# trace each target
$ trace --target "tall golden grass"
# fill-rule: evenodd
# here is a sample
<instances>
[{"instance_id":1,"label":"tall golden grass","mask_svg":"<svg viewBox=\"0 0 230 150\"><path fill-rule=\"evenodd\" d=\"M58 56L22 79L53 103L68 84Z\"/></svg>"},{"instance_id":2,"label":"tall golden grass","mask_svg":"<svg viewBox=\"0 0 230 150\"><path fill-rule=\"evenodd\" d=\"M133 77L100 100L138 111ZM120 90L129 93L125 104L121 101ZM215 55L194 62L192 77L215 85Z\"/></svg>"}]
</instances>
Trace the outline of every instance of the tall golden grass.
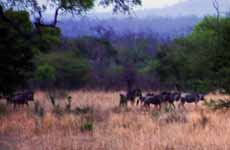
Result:
<instances>
[{"instance_id":1,"label":"tall golden grass","mask_svg":"<svg viewBox=\"0 0 230 150\"><path fill-rule=\"evenodd\" d=\"M187 150L200 149L215 150L230 149L230 111L212 111L207 109L200 104L197 108L192 104L186 105L186 109L178 109L174 110L162 108L160 111L153 108L149 110L136 106L130 106L126 109L118 108L119 100L119 92L74 91L69 93L73 99L72 111L77 107L87 107L93 110L84 114L66 113L61 115L57 115L52 112L52 106L43 92L37 92L35 99L40 102L41 106L46 109L43 117L37 116L34 111L32 102L29 107L19 108L15 111L8 106L8 111L6 115L0 116L0 148L16 150L155 150ZM86 131L81 130L82 126L87 122L92 123L94 129ZM225 98L227 96L216 95L209 94L206 99ZM64 110L65 100L57 101Z\"/></svg>"}]
</instances>

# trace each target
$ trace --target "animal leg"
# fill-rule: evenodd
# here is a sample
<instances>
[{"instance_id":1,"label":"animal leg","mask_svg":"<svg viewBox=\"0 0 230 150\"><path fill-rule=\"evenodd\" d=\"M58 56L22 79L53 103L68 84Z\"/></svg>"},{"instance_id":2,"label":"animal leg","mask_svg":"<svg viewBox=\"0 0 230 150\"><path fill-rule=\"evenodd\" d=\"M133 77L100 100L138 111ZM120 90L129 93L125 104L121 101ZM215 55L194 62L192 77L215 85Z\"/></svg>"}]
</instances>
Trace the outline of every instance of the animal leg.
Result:
<instances>
[{"instance_id":1,"label":"animal leg","mask_svg":"<svg viewBox=\"0 0 230 150\"><path fill-rule=\"evenodd\" d=\"M195 104L196 108L198 105L198 101L196 101Z\"/></svg>"},{"instance_id":2,"label":"animal leg","mask_svg":"<svg viewBox=\"0 0 230 150\"><path fill-rule=\"evenodd\" d=\"M161 111L161 104L159 104L159 108Z\"/></svg>"},{"instance_id":3,"label":"animal leg","mask_svg":"<svg viewBox=\"0 0 230 150\"><path fill-rule=\"evenodd\" d=\"M184 102L180 102L179 106L185 109L185 103Z\"/></svg>"},{"instance_id":4,"label":"animal leg","mask_svg":"<svg viewBox=\"0 0 230 150\"><path fill-rule=\"evenodd\" d=\"M173 102L171 102L171 106L175 109L176 108Z\"/></svg>"},{"instance_id":5,"label":"animal leg","mask_svg":"<svg viewBox=\"0 0 230 150\"><path fill-rule=\"evenodd\" d=\"M139 104L140 100L138 99L136 103L137 107Z\"/></svg>"},{"instance_id":6,"label":"animal leg","mask_svg":"<svg viewBox=\"0 0 230 150\"><path fill-rule=\"evenodd\" d=\"M29 106L28 100L25 104L27 105L28 108Z\"/></svg>"}]
</instances>

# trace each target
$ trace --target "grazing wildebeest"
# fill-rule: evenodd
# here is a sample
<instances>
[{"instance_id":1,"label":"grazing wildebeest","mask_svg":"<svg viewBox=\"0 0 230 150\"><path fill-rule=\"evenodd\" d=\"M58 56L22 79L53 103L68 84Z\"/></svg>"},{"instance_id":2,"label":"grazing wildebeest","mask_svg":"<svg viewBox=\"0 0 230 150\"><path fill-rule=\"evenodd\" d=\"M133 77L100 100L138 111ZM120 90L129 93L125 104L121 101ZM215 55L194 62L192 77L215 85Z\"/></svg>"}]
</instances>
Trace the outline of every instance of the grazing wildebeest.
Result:
<instances>
[{"instance_id":1,"label":"grazing wildebeest","mask_svg":"<svg viewBox=\"0 0 230 150\"><path fill-rule=\"evenodd\" d=\"M34 92L29 90L27 91L26 91L22 94L25 95L28 101L34 101Z\"/></svg>"},{"instance_id":2,"label":"grazing wildebeest","mask_svg":"<svg viewBox=\"0 0 230 150\"><path fill-rule=\"evenodd\" d=\"M137 101L137 105L139 105L140 102L141 106L145 101L151 97L155 96L154 95L153 93L148 93L144 96L141 95L141 97L140 95Z\"/></svg>"},{"instance_id":3,"label":"grazing wildebeest","mask_svg":"<svg viewBox=\"0 0 230 150\"><path fill-rule=\"evenodd\" d=\"M25 105L25 103L28 107L29 105L28 101L33 101L34 99L34 95L33 91L26 91L24 92L18 93L12 96L8 96L6 97L7 101L7 104L14 104L14 109L16 106L17 105Z\"/></svg>"},{"instance_id":4,"label":"grazing wildebeest","mask_svg":"<svg viewBox=\"0 0 230 150\"><path fill-rule=\"evenodd\" d=\"M187 103L195 103L197 106L197 104L199 101L203 101L205 96L204 94L192 93L185 93L181 95L181 104L184 108L184 104Z\"/></svg>"},{"instance_id":5,"label":"grazing wildebeest","mask_svg":"<svg viewBox=\"0 0 230 150\"><path fill-rule=\"evenodd\" d=\"M137 97L141 97L142 95L142 91L139 89L135 89L133 90L129 90L126 95L127 101L127 102L130 101L133 106L135 102L135 100Z\"/></svg>"},{"instance_id":6,"label":"grazing wildebeest","mask_svg":"<svg viewBox=\"0 0 230 150\"><path fill-rule=\"evenodd\" d=\"M158 95L154 95L150 96L141 97L141 102L144 103L145 108L146 107L150 107L151 103L152 104L156 107L160 106L159 107L160 110L161 106L161 105L163 102L162 96L159 94Z\"/></svg>"},{"instance_id":7,"label":"grazing wildebeest","mask_svg":"<svg viewBox=\"0 0 230 150\"><path fill-rule=\"evenodd\" d=\"M173 93L169 92L163 92L161 93L163 101L169 103L174 109L175 107L174 102L179 101L181 96L180 97L180 93L178 92L171 92Z\"/></svg>"}]
</instances>

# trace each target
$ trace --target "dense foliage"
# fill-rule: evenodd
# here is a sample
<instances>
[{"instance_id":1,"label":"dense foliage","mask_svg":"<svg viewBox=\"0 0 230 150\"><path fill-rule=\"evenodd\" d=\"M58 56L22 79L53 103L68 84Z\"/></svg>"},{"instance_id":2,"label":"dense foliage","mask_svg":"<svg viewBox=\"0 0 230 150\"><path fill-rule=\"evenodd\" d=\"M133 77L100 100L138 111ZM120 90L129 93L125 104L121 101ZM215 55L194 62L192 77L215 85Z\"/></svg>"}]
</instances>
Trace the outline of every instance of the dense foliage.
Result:
<instances>
[{"instance_id":1,"label":"dense foliage","mask_svg":"<svg viewBox=\"0 0 230 150\"><path fill-rule=\"evenodd\" d=\"M7 1L0 1L0 68L1 66L0 75L0 95L7 95L11 94L27 83L36 68L37 68L37 76L41 76L38 79L45 77L55 76L55 80L66 80L67 77L75 80L78 87L81 82L86 81L88 74L88 62L83 58L78 57L76 60L72 55L66 54L48 54L46 60L42 60L34 66L34 62L38 61L33 57L37 55L46 56L40 53L46 52L53 49L53 46L58 47L60 46L60 30L56 27L58 20L59 13L81 14L93 8L94 4L96 4L96 0L57 0L47 1L47 5L45 5L36 0L27 1L19 0L9 0ZM104 0L100 1L100 5L108 6L112 4L114 11L118 11L129 12L133 6L142 4L140 0L127 1L125 0ZM48 22L48 23L44 21L43 13L50 9L54 10L53 20ZM31 16L33 19L33 25L30 19ZM51 56L53 59L47 62ZM44 74L48 72L48 76ZM75 85L75 82L71 83ZM105 43L104 45L109 45Z\"/></svg>"},{"instance_id":2,"label":"dense foliage","mask_svg":"<svg viewBox=\"0 0 230 150\"><path fill-rule=\"evenodd\" d=\"M206 17L197 25L195 27L192 33L188 36L184 38L177 39L173 42L167 45L163 45L160 49L157 54L157 59L160 63L156 70L162 81L180 83L184 88L197 91L208 91L217 89L222 90L229 92L230 87L229 86L230 65L229 61L230 57L230 36L229 32L230 26L230 18L222 18L219 20L213 17Z\"/></svg>"},{"instance_id":3,"label":"dense foliage","mask_svg":"<svg viewBox=\"0 0 230 150\"><path fill-rule=\"evenodd\" d=\"M32 61L34 55L33 52L33 46L13 28L7 23L1 20L1 17L0 20L0 73L0 95L3 94L10 94L15 90L24 84L28 77L30 77L32 72L34 68ZM9 10L5 12L5 15L10 18L22 29L24 33L28 33L32 31L32 25L30 21L28 13L23 11L18 12L14 12Z\"/></svg>"},{"instance_id":4,"label":"dense foliage","mask_svg":"<svg viewBox=\"0 0 230 150\"><path fill-rule=\"evenodd\" d=\"M128 87L157 88L164 86L171 89L174 85L183 89L204 92L215 90L221 90L226 92L230 92L230 33L230 18L226 17L214 18L216 17L206 17L198 24L194 28L190 35L170 41L158 39L152 35L148 36L130 32L131 33L118 38L115 35L112 31L98 29L98 33L96 37L85 36L74 39L61 38L61 30L56 27L59 11L66 12L76 12L79 14L92 8L95 3L95 0L79 1L58 1L51 1L50 4L55 4L56 10L53 22L49 23L44 23L42 13L48 8L37 5L36 0L32 0L30 3L19 0L10 0L8 6L0 2L0 68L0 95L12 94L16 90L23 87L27 83L33 84L33 87L41 87L45 88L51 86L63 88L76 88L83 87L112 89ZM114 11L129 11L130 7L140 3L140 0L135 0L130 3L127 1L119 1L108 0L101 4L107 6L113 3ZM30 20L28 10L32 9L37 15L33 24ZM6 10L6 8L15 8L16 3L23 11L13 11L13 9ZM23 4L28 4L29 9L22 8Z\"/></svg>"},{"instance_id":5,"label":"dense foliage","mask_svg":"<svg viewBox=\"0 0 230 150\"><path fill-rule=\"evenodd\" d=\"M40 85L45 86L52 86L64 88L73 88L81 87L88 79L89 81L89 75L90 69L89 64L87 60L81 57L80 57L72 52L49 52L51 53L44 54L40 54L40 55L36 57L37 66L36 76L36 80L40 81ZM53 84L51 85L48 84Z\"/></svg>"}]
</instances>

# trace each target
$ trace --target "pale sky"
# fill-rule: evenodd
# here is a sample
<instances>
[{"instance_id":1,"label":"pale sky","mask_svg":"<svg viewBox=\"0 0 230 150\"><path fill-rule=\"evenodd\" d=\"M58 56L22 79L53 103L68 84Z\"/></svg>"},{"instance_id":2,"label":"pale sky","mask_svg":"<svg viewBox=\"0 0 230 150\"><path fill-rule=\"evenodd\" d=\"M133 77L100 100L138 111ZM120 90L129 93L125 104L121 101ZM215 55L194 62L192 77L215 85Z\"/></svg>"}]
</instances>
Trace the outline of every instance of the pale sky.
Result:
<instances>
[{"instance_id":1,"label":"pale sky","mask_svg":"<svg viewBox=\"0 0 230 150\"><path fill-rule=\"evenodd\" d=\"M172 5L179 2L184 1L186 0L142 0L142 6L140 7L135 8L137 9L141 9L156 8L160 8ZM95 6L94 11L98 12L102 12L111 11L111 8L106 8ZM45 4L46 5L49 0L39 0L37 1L41 4Z\"/></svg>"},{"instance_id":2,"label":"pale sky","mask_svg":"<svg viewBox=\"0 0 230 150\"><path fill-rule=\"evenodd\" d=\"M142 6L135 8L137 9L141 9L156 8L160 8L172 5L182 1L186 1L184 0L142 0ZM110 8L106 8L98 7L98 6L94 8L95 11L100 12L110 11L112 9Z\"/></svg>"},{"instance_id":3,"label":"pale sky","mask_svg":"<svg viewBox=\"0 0 230 150\"><path fill-rule=\"evenodd\" d=\"M159 8L163 7L177 3L181 1L184 1L182 0L142 0L142 5L143 3L142 7L147 8Z\"/></svg>"}]
</instances>

